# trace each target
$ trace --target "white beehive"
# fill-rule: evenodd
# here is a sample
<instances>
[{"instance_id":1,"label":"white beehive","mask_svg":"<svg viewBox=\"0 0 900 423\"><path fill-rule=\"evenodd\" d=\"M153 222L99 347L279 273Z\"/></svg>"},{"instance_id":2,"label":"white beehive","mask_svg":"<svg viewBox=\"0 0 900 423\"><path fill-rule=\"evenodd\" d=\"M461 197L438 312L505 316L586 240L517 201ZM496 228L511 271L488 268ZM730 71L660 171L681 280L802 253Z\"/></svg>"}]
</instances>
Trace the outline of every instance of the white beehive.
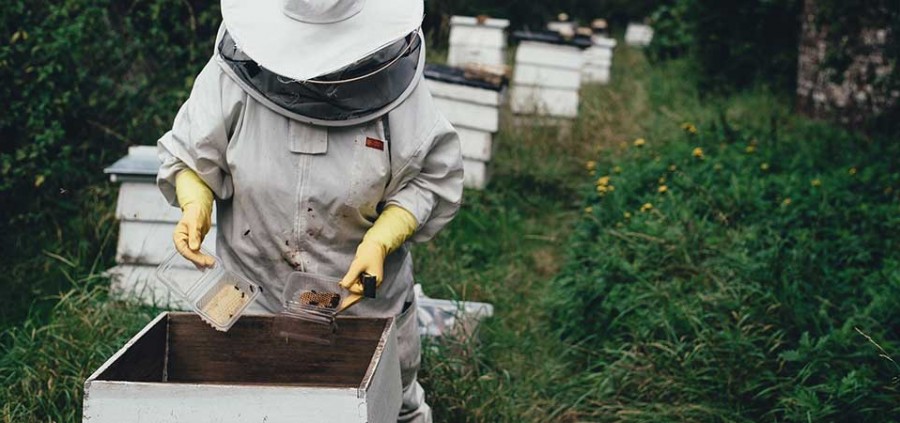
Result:
<instances>
[{"instance_id":1,"label":"white beehive","mask_svg":"<svg viewBox=\"0 0 900 423\"><path fill-rule=\"evenodd\" d=\"M226 333L214 331L192 313L162 313L95 371L84 383L83 422L90 423L151 422L168 423L259 422L277 423L298 422L396 422L401 403L401 379L393 319L339 318L337 331L329 346L275 336L272 316L244 316Z\"/></svg>"},{"instance_id":2,"label":"white beehive","mask_svg":"<svg viewBox=\"0 0 900 423\"><path fill-rule=\"evenodd\" d=\"M173 248L172 233L182 214L179 209L168 204L156 185L156 177L160 164L155 146L129 147L129 154L104 170L110 177L112 181L121 183L117 200L116 217L119 221L119 235L116 253L116 266L109 270L113 292L123 295L136 297L147 303L168 304L178 307L183 307L155 277L156 268ZM214 211L213 216L213 226L204 241L203 246L210 251L215 251L216 215Z\"/></svg>"},{"instance_id":3,"label":"white beehive","mask_svg":"<svg viewBox=\"0 0 900 423\"><path fill-rule=\"evenodd\" d=\"M584 64L582 70L582 79L584 83L598 83L605 84L609 82L612 63L613 53L616 43L614 39L605 37L601 35L595 35L591 37L592 42L592 46L584 51L583 55L584 59Z\"/></svg>"},{"instance_id":4,"label":"white beehive","mask_svg":"<svg viewBox=\"0 0 900 423\"><path fill-rule=\"evenodd\" d=\"M564 38L558 34L550 32L535 33L529 32L516 32L516 36L520 41L516 54L516 61L511 92L511 108L514 114L537 115L564 118L573 118L577 116L583 61L583 49L590 46L590 40L584 37Z\"/></svg>"},{"instance_id":5,"label":"white beehive","mask_svg":"<svg viewBox=\"0 0 900 423\"><path fill-rule=\"evenodd\" d=\"M463 66L469 64L500 65L506 65L506 36L505 31L509 24L509 20L483 17L452 16L450 23L449 47L448 56L448 64L452 66Z\"/></svg>"},{"instance_id":6,"label":"white beehive","mask_svg":"<svg viewBox=\"0 0 900 423\"><path fill-rule=\"evenodd\" d=\"M500 109L503 99L503 83L496 84L465 76L465 70L455 67L435 65L427 65L425 73L426 82L432 94L436 106L457 130L461 144L465 177L464 183L467 188L484 189L490 178L489 164L493 154L493 136L500 128Z\"/></svg>"},{"instance_id":7,"label":"white beehive","mask_svg":"<svg viewBox=\"0 0 900 423\"><path fill-rule=\"evenodd\" d=\"M646 47L651 43L653 35L653 29L647 25L634 23L630 23L627 27L625 37L625 41L627 45L639 47Z\"/></svg>"}]
</instances>

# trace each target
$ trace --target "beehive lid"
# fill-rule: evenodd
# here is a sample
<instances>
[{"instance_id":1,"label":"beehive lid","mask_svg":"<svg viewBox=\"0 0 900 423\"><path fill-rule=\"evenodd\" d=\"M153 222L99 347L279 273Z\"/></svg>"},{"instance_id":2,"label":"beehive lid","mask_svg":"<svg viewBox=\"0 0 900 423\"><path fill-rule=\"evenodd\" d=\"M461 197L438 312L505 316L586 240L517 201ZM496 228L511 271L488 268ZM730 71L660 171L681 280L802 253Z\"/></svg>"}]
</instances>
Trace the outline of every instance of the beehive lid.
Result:
<instances>
[{"instance_id":1,"label":"beehive lid","mask_svg":"<svg viewBox=\"0 0 900 423\"><path fill-rule=\"evenodd\" d=\"M444 65L426 64L424 72L425 78L432 80L448 83L495 91L501 91L506 83L505 77L503 82L496 84L480 79L466 77L464 68L455 67Z\"/></svg>"},{"instance_id":2,"label":"beehive lid","mask_svg":"<svg viewBox=\"0 0 900 423\"><path fill-rule=\"evenodd\" d=\"M151 182L155 180L160 166L160 164L157 154L157 150L155 146L134 146L129 147L128 154L118 160L108 167L104 169L104 173L110 175L111 182L123 182L127 181L146 182Z\"/></svg>"},{"instance_id":3,"label":"beehive lid","mask_svg":"<svg viewBox=\"0 0 900 423\"><path fill-rule=\"evenodd\" d=\"M455 16L454 16L451 19L451 26L476 26L499 29L504 29L508 27L510 23L508 19L502 19L486 17Z\"/></svg>"},{"instance_id":4,"label":"beehive lid","mask_svg":"<svg viewBox=\"0 0 900 423\"><path fill-rule=\"evenodd\" d=\"M525 30L523 31L515 31L513 34L514 39L521 41L531 41L559 45L571 46L584 49L592 46L591 38L579 35L569 38L563 37L558 33L551 31L535 31Z\"/></svg>"}]
</instances>

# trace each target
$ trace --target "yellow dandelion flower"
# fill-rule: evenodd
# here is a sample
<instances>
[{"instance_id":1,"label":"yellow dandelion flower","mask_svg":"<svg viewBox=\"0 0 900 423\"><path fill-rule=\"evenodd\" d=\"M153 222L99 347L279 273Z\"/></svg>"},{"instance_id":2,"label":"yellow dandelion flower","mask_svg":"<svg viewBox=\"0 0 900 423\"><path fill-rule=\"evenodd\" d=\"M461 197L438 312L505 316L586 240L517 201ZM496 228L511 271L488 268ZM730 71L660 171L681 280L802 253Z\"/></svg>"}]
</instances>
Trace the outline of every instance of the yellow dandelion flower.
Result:
<instances>
[{"instance_id":1,"label":"yellow dandelion flower","mask_svg":"<svg viewBox=\"0 0 900 423\"><path fill-rule=\"evenodd\" d=\"M586 162L585 166L588 171L592 171L596 169L597 164L596 161L591 160Z\"/></svg>"},{"instance_id":2,"label":"yellow dandelion flower","mask_svg":"<svg viewBox=\"0 0 900 423\"><path fill-rule=\"evenodd\" d=\"M822 181L820 179L816 178L810 181L811 186L815 187L819 187L822 185Z\"/></svg>"},{"instance_id":3,"label":"yellow dandelion flower","mask_svg":"<svg viewBox=\"0 0 900 423\"><path fill-rule=\"evenodd\" d=\"M617 174L623 173L622 172L622 168L620 166L616 166L613 168L613 172Z\"/></svg>"},{"instance_id":4,"label":"yellow dandelion flower","mask_svg":"<svg viewBox=\"0 0 900 423\"><path fill-rule=\"evenodd\" d=\"M848 170L848 174L851 176L852 176L856 175L858 171L856 167L852 167Z\"/></svg>"},{"instance_id":5,"label":"yellow dandelion flower","mask_svg":"<svg viewBox=\"0 0 900 423\"><path fill-rule=\"evenodd\" d=\"M640 209L641 212L648 212L652 210L653 209L653 205L650 203L646 203L642 205Z\"/></svg>"},{"instance_id":6,"label":"yellow dandelion flower","mask_svg":"<svg viewBox=\"0 0 900 423\"><path fill-rule=\"evenodd\" d=\"M634 146L640 148L644 146L645 146L646 142L643 138L637 138L633 143Z\"/></svg>"},{"instance_id":7,"label":"yellow dandelion flower","mask_svg":"<svg viewBox=\"0 0 900 423\"><path fill-rule=\"evenodd\" d=\"M597 192L600 193L605 193L608 191L608 187L605 185L598 185L596 188Z\"/></svg>"},{"instance_id":8,"label":"yellow dandelion flower","mask_svg":"<svg viewBox=\"0 0 900 423\"><path fill-rule=\"evenodd\" d=\"M596 183L597 186L604 186L609 185L610 180L610 176L603 176L599 178Z\"/></svg>"},{"instance_id":9,"label":"yellow dandelion flower","mask_svg":"<svg viewBox=\"0 0 900 423\"><path fill-rule=\"evenodd\" d=\"M584 208L584 212L585 214L589 214L593 213L593 207L589 207L591 206Z\"/></svg>"},{"instance_id":10,"label":"yellow dandelion flower","mask_svg":"<svg viewBox=\"0 0 900 423\"><path fill-rule=\"evenodd\" d=\"M608 192L612 192L615 191L615 186L611 185L607 186L607 188Z\"/></svg>"},{"instance_id":11,"label":"yellow dandelion flower","mask_svg":"<svg viewBox=\"0 0 900 423\"><path fill-rule=\"evenodd\" d=\"M625 219L629 219L633 216L632 215L631 213L626 211L623 215Z\"/></svg>"},{"instance_id":12,"label":"yellow dandelion flower","mask_svg":"<svg viewBox=\"0 0 900 423\"><path fill-rule=\"evenodd\" d=\"M663 177L660 177L658 181L659 184L662 185L666 183L666 179L663 175Z\"/></svg>"},{"instance_id":13,"label":"yellow dandelion flower","mask_svg":"<svg viewBox=\"0 0 900 423\"><path fill-rule=\"evenodd\" d=\"M749 145L745 148L745 152L748 154L754 154L756 150L756 149L755 145Z\"/></svg>"},{"instance_id":14,"label":"yellow dandelion flower","mask_svg":"<svg viewBox=\"0 0 900 423\"><path fill-rule=\"evenodd\" d=\"M763 163L761 164L760 165L760 169L763 171L768 171L770 167L768 163Z\"/></svg>"},{"instance_id":15,"label":"yellow dandelion flower","mask_svg":"<svg viewBox=\"0 0 900 423\"><path fill-rule=\"evenodd\" d=\"M699 159L703 159L704 157L704 153L702 148L698 147L695 147L692 152L692 156Z\"/></svg>"},{"instance_id":16,"label":"yellow dandelion flower","mask_svg":"<svg viewBox=\"0 0 900 423\"><path fill-rule=\"evenodd\" d=\"M696 127L696 126L689 122L684 122L681 126L682 129L687 132L691 134L696 134L698 131Z\"/></svg>"},{"instance_id":17,"label":"yellow dandelion flower","mask_svg":"<svg viewBox=\"0 0 900 423\"><path fill-rule=\"evenodd\" d=\"M668 169L671 172L675 172L677 170L677 166L673 164L669 166Z\"/></svg>"},{"instance_id":18,"label":"yellow dandelion flower","mask_svg":"<svg viewBox=\"0 0 900 423\"><path fill-rule=\"evenodd\" d=\"M789 198L785 198L782 202L782 206L788 206L792 204L792 199L788 197Z\"/></svg>"},{"instance_id":19,"label":"yellow dandelion flower","mask_svg":"<svg viewBox=\"0 0 900 423\"><path fill-rule=\"evenodd\" d=\"M666 185L662 185L658 187L658 192L661 193L665 193L668 191L668 187Z\"/></svg>"}]
</instances>

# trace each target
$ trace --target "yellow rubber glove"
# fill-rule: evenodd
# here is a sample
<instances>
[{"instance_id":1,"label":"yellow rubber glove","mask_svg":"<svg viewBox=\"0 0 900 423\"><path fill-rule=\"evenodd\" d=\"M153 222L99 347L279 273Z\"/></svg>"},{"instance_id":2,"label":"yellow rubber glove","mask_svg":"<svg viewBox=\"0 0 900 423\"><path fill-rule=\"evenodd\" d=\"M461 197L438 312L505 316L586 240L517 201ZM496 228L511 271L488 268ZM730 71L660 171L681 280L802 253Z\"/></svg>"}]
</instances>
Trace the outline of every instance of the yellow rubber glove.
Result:
<instances>
[{"instance_id":1,"label":"yellow rubber glove","mask_svg":"<svg viewBox=\"0 0 900 423\"><path fill-rule=\"evenodd\" d=\"M174 231L173 238L176 250L184 257L199 267L210 267L216 262L211 256L204 254L200 251L201 243L211 227L211 222L213 202L213 194L211 190L192 169L185 169L176 175L176 195L182 210L182 217Z\"/></svg>"},{"instance_id":2,"label":"yellow rubber glove","mask_svg":"<svg viewBox=\"0 0 900 423\"><path fill-rule=\"evenodd\" d=\"M343 311L361 300L363 293L363 289L360 278L363 273L367 273L376 277L376 286L380 286L383 280L384 272L383 268L385 257L398 248L414 233L418 226L416 218L407 210L399 206L389 205L382 212L373 225L366 233L356 252L356 256L352 262L348 271L340 283L342 287L350 291L351 295L343 300L339 310Z\"/></svg>"}]
</instances>

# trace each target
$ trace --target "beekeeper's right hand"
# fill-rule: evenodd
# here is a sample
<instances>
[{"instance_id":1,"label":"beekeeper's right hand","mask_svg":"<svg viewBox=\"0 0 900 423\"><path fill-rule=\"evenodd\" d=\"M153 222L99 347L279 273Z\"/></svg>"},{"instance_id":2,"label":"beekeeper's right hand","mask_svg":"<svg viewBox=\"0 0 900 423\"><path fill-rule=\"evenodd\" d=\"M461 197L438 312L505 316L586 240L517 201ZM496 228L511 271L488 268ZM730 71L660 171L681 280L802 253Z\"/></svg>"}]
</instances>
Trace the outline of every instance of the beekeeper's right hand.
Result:
<instances>
[{"instance_id":1,"label":"beekeeper's right hand","mask_svg":"<svg viewBox=\"0 0 900 423\"><path fill-rule=\"evenodd\" d=\"M173 238L176 250L187 259L199 267L210 267L216 262L211 256L204 254L200 251L201 243L211 227L211 222L213 202L213 194L211 190L192 169L185 169L176 175L176 195L182 210L182 216L174 231Z\"/></svg>"}]
</instances>

